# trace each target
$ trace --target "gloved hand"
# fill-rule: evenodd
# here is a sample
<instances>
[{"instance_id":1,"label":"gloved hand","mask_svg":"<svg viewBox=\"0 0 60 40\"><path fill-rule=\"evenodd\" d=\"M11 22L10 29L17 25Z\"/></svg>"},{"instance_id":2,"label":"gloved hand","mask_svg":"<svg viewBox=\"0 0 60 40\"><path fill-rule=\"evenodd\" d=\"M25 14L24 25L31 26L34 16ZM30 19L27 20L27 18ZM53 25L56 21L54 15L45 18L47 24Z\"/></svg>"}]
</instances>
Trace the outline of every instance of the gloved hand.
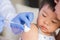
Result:
<instances>
[{"instance_id":1,"label":"gloved hand","mask_svg":"<svg viewBox=\"0 0 60 40\"><path fill-rule=\"evenodd\" d=\"M0 34L3 30L4 24L4 19L1 15L0 17Z\"/></svg>"},{"instance_id":2,"label":"gloved hand","mask_svg":"<svg viewBox=\"0 0 60 40\"><path fill-rule=\"evenodd\" d=\"M34 17L33 13L31 12L24 12L19 14L11 21L14 22L10 24L13 32L16 34L18 34L24 30L24 24L25 24L29 27L30 27L30 23L31 23Z\"/></svg>"}]
</instances>

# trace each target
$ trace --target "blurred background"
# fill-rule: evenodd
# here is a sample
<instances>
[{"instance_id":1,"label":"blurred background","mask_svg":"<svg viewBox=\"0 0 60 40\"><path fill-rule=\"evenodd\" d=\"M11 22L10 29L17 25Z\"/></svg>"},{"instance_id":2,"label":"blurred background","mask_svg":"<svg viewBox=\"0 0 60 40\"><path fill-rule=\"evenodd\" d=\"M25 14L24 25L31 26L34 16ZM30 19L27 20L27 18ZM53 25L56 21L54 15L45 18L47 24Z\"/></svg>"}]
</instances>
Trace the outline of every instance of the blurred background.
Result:
<instances>
[{"instance_id":1,"label":"blurred background","mask_svg":"<svg viewBox=\"0 0 60 40\"><path fill-rule=\"evenodd\" d=\"M36 21L38 14L39 9L37 8L39 8L38 4L38 0L11 0L11 1L14 6L16 10L17 14L23 12L33 12L34 14L34 18L33 23L36 23ZM7 24L4 28L3 32L0 34L0 40L18 40L20 36L21 35L16 35L12 33L11 28L10 29L9 24ZM7 26L8 26L8 27L7 28Z\"/></svg>"},{"instance_id":2,"label":"blurred background","mask_svg":"<svg viewBox=\"0 0 60 40\"><path fill-rule=\"evenodd\" d=\"M34 19L32 23L36 23L35 24L37 23L37 19L39 10L39 2L42 0L11 0L12 3L16 10L17 14L21 13L22 12L33 12L34 14ZM7 25L6 23L4 29L2 33L0 33L0 40L19 40L21 35L19 34L17 35L13 34L11 29L8 22ZM56 32L58 32L57 30ZM60 37L59 36L59 38L60 38Z\"/></svg>"},{"instance_id":3,"label":"blurred background","mask_svg":"<svg viewBox=\"0 0 60 40\"><path fill-rule=\"evenodd\" d=\"M34 21L32 22L36 23L36 19L38 14L38 6L39 8L38 4L38 0L11 0L16 9L17 13L24 12L33 12L34 14Z\"/></svg>"}]
</instances>

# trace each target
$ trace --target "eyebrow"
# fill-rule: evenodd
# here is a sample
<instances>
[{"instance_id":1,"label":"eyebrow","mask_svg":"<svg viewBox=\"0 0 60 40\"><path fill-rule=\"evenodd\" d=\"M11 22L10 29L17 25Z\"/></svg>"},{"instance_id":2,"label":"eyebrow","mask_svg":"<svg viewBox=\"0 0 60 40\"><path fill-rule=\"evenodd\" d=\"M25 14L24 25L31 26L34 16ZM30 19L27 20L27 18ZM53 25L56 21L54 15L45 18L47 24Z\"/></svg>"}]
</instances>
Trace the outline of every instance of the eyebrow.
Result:
<instances>
[{"instance_id":1,"label":"eyebrow","mask_svg":"<svg viewBox=\"0 0 60 40\"><path fill-rule=\"evenodd\" d=\"M49 14L47 12L43 10L43 13L44 11L47 16ZM57 17L55 20L58 21L60 21Z\"/></svg>"},{"instance_id":2,"label":"eyebrow","mask_svg":"<svg viewBox=\"0 0 60 40\"><path fill-rule=\"evenodd\" d=\"M43 10L44 11L47 16L49 14L47 12ZM57 17L55 20L60 21Z\"/></svg>"},{"instance_id":3,"label":"eyebrow","mask_svg":"<svg viewBox=\"0 0 60 40\"><path fill-rule=\"evenodd\" d=\"M47 15L49 14L43 10L43 12Z\"/></svg>"}]
</instances>

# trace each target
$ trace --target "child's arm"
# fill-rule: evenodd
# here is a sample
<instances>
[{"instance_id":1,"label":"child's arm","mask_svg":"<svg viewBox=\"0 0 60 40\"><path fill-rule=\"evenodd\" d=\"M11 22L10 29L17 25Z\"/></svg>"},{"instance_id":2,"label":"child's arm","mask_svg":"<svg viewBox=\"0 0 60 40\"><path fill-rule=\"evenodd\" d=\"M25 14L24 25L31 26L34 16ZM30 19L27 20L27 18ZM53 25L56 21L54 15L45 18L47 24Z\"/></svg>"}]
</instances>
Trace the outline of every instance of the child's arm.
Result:
<instances>
[{"instance_id":1,"label":"child's arm","mask_svg":"<svg viewBox=\"0 0 60 40\"><path fill-rule=\"evenodd\" d=\"M29 32L25 32L23 33L21 38L23 39L21 40L38 40L38 28L35 26L37 25L31 24L31 28Z\"/></svg>"}]
</instances>

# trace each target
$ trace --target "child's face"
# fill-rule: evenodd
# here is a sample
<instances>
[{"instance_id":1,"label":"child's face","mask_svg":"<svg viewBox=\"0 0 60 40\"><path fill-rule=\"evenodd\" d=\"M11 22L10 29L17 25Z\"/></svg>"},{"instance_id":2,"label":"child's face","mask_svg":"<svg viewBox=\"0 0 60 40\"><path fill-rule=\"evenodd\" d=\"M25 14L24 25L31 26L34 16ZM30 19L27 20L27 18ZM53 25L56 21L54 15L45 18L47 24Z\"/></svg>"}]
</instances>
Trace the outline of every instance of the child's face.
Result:
<instances>
[{"instance_id":1,"label":"child's face","mask_svg":"<svg viewBox=\"0 0 60 40\"><path fill-rule=\"evenodd\" d=\"M44 5L40 11L39 14L37 21L38 25L43 32L46 33L53 33L60 25L59 26L60 22L57 18L55 13L49 8L49 5Z\"/></svg>"}]
</instances>

